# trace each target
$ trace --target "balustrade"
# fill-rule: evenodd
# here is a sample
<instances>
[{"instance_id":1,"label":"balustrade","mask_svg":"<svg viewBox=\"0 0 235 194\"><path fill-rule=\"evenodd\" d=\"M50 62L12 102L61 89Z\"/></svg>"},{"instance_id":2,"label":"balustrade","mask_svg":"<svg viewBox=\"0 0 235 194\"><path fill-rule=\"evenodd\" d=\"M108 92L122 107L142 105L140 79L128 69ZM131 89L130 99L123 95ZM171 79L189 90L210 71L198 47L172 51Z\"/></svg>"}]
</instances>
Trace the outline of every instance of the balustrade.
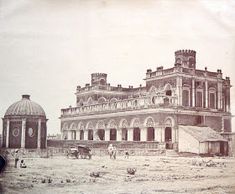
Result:
<instances>
[{"instance_id":1,"label":"balustrade","mask_svg":"<svg viewBox=\"0 0 235 194\"><path fill-rule=\"evenodd\" d=\"M161 106L166 106L173 105L173 106L177 104L177 97L173 96L155 95L157 96L147 96L136 98L121 100L114 102L107 102L100 104L96 104L84 106L62 109L61 114L62 112L62 116L87 114L98 112L111 112L121 110L140 109L147 108L151 108ZM165 102L167 98L167 103L165 103Z\"/></svg>"}]
</instances>

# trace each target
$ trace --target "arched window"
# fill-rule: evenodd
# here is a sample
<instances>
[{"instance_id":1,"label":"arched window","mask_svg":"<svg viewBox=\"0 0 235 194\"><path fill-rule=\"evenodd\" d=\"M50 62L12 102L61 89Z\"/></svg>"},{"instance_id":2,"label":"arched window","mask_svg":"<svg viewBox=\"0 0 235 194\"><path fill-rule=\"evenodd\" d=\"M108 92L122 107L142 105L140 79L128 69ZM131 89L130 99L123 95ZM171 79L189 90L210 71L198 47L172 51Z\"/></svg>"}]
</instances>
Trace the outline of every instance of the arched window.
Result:
<instances>
[{"instance_id":1,"label":"arched window","mask_svg":"<svg viewBox=\"0 0 235 194\"><path fill-rule=\"evenodd\" d=\"M93 100L92 97L89 97L87 101L88 106L89 105L93 104Z\"/></svg>"},{"instance_id":2,"label":"arched window","mask_svg":"<svg viewBox=\"0 0 235 194\"><path fill-rule=\"evenodd\" d=\"M106 98L102 97L101 96L98 100L98 103L102 103L106 102Z\"/></svg>"},{"instance_id":3,"label":"arched window","mask_svg":"<svg viewBox=\"0 0 235 194\"><path fill-rule=\"evenodd\" d=\"M100 79L100 85L105 85L106 81L105 83L105 79Z\"/></svg>"},{"instance_id":4,"label":"arched window","mask_svg":"<svg viewBox=\"0 0 235 194\"><path fill-rule=\"evenodd\" d=\"M182 99L182 105L187 107L187 106L191 105L189 103L189 90L183 90Z\"/></svg>"},{"instance_id":5,"label":"arched window","mask_svg":"<svg viewBox=\"0 0 235 194\"><path fill-rule=\"evenodd\" d=\"M216 108L216 92L215 88L209 88L209 108L213 108L212 109Z\"/></svg>"},{"instance_id":6,"label":"arched window","mask_svg":"<svg viewBox=\"0 0 235 194\"><path fill-rule=\"evenodd\" d=\"M167 96L172 96L172 91L171 90L167 90L166 93Z\"/></svg>"}]
</instances>

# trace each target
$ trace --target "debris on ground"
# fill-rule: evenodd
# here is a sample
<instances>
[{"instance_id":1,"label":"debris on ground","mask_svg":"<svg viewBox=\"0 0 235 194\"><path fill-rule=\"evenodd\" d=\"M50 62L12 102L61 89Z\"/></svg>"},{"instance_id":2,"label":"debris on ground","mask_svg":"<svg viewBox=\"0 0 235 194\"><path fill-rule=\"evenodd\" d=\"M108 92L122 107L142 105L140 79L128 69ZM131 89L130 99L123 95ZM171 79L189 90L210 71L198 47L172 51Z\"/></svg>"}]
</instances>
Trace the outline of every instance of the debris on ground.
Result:
<instances>
[{"instance_id":1,"label":"debris on ground","mask_svg":"<svg viewBox=\"0 0 235 194\"><path fill-rule=\"evenodd\" d=\"M100 177L100 172L91 172L90 175L92 177Z\"/></svg>"},{"instance_id":2,"label":"debris on ground","mask_svg":"<svg viewBox=\"0 0 235 194\"><path fill-rule=\"evenodd\" d=\"M136 170L136 168L127 168L127 173L133 175L135 174Z\"/></svg>"}]
</instances>

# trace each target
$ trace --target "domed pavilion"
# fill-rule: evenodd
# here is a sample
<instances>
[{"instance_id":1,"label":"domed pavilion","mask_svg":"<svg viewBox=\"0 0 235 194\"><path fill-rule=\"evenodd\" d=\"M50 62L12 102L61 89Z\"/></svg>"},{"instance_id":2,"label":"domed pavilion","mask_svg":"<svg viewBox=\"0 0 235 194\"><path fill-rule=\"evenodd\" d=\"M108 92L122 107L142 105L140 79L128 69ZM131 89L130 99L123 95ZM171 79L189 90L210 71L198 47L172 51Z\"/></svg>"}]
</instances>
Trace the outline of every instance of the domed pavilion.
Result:
<instances>
[{"instance_id":1,"label":"domed pavilion","mask_svg":"<svg viewBox=\"0 0 235 194\"><path fill-rule=\"evenodd\" d=\"M42 107L38 104L30 100L30 95L22 95L22 99L16 102L9 107L6 112L3 119L3 147L8 148L26 148L30 149L41 148L46 148L47 127L46 124L47 121L45 113Z\"/></svg>"}]
</instances>

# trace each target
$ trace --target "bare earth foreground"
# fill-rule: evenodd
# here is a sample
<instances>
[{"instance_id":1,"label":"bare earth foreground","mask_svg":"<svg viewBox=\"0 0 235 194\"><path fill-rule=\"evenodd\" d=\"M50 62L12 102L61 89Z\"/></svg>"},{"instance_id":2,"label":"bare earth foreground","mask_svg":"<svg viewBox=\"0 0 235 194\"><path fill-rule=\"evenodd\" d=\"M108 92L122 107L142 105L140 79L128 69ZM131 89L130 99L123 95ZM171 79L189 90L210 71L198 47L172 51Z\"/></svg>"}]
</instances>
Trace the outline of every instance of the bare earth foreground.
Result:
<instances>
[{"instance_id":1,"label":"bare earth foreground","mask_svg":"<svg viewBox=\"0 0 235 194\"><path fill-rule=\"evenodd\" d=\"M0 178L1 189L0 193L65 193L116 193L120 194L135 193L190 193L235 193L235 158L202 158L198 157L192 158L185 157L133 156L128 159L120 156L115 160L110 160L107 155L103 157L95 156L90 160L82 159L68 159L63 156L49 158L35 158L25 159L27 169L14 168L12 160ZM127 174L127 168L137 168L135 175L131 175ZM99 172L101 176L96 178L90 176L90 172Z\"/></svg>"}]
</instances>

